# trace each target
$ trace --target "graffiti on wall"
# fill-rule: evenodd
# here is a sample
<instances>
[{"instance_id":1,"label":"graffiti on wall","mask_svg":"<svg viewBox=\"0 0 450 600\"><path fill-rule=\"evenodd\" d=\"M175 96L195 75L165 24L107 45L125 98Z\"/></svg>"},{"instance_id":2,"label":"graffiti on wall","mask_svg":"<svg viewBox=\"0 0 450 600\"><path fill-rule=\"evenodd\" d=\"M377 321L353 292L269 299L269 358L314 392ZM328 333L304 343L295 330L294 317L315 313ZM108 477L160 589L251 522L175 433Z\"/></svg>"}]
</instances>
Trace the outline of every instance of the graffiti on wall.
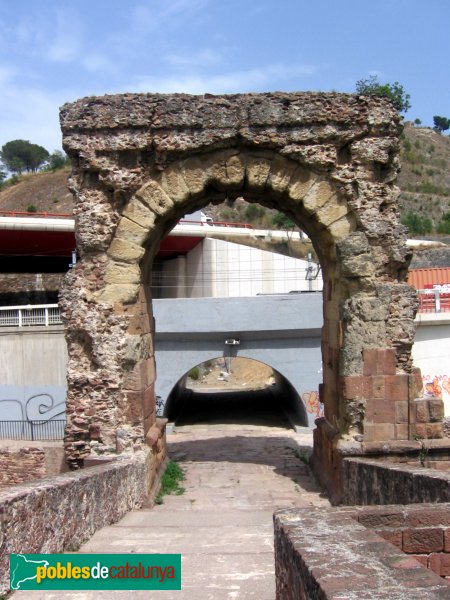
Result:
<instances>
[{"instance_id":1,"label":"graffiti on wall","mask_svg":"<svg viewBox=\"0 0 450 600\"><path fill-rule=\"evenodd\" d=\"M443 400L444 404L444 413L446 417L450 416L450 374L426 374L422 375L423 385L423 393L425 397L435 397Z\"/></svg>"},{"instance_id":2,"label":"graffiti on wall","mask_svg":"<svg viewBox=\"0 0 450 600\"><path fill-rule=\"evenodd\" d=\"M318 391L309 391L302 394L301 398L305 406L308 413L314 414L316 418L323 417L324 415L324 405L320 400Z\"/></svg>"},{"instance_id":3,"label":"graffiti on wall","mask_svg":"<svg viewBox=\"0 0 450 600\"><path fill-rule=\"evenodd\" d=\"M10 386L13 389L1 389L9 386L2 386L0 389L0 420L5 421L17 420L18 421L48 421L56 419L65 419L65 388L38 393L30 393L18 386Z\"/></svg>"},{"instance_id":4,"label":"graffiti on wall","mask_svg":"<svg viewBox=\"0 0 450 600\"><path fill-rule=\"evenodd\" d=\"M443 375L422 375L423 385L423 394L428 397L434 397L442 399L450 399L450 375L445 374Z\"/></svg>"}]
</instances>

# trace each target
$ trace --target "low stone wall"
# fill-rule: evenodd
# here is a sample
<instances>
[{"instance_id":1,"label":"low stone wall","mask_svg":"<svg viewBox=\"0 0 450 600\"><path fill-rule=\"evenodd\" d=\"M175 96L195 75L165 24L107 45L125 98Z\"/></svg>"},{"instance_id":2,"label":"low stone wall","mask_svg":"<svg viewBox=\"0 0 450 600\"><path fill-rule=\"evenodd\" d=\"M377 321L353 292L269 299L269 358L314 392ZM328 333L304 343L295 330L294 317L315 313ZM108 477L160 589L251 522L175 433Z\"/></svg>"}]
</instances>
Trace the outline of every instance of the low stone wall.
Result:
<instances>
[{"instance_id":1,"label":"low stone wall","mask_svg":"<svg viewBox=\"0 0 450 600\"><path fill-rule=\"evenodd\" d=\"M380 536L404 552L411 555L422 564L440 576L450 580L450 504L443 504L439 506L426 504L407 507L397 505L359 509L356 517L361 524L368 528L372 529Z\"/></svg>"},{"instance_id":2,"label":"low stone wall","mask_svg":"<svg viewBox=\"0 0 450 600\"><path fill-rule=\"evenodd\" d=\"M6 487L33 481L45 477L57 475L61 474L69 470L65 459L63 442L42 441L38 442L9 440L5 441L0 441L0 489Z\"/></svg>"},{"instance_id":3,"label":"low stone wall","mask_svg":"<svg viewBox=\"0 0 450 600\"><path fill-rule=\"evenodd\" d=\"M450 502L450 471L422 467L418 458L415 465L402 462L390 462L386 460L359 458L345 458L343 462L343 503L349 505L370 505L407 504L433 502ZM396 460L392 456L390 460Z\"/></svg>"},{"instance_id":4,"label":"low stone wall","mask_svg":"<svg viewBox=\"0 0 450 600\"><path fill-rule=\"evenodd\" d=\"M158 451L154 448L131 455L122 455L105 464L42 479L36 482L0 490L0 518L1 522L0 545L1 549L0 566L0 595L9 589L9 553L54 553L75 549L90 538L96 530L117 521L128 511L142 506L158 480L163 463L158 457Z\"/></svg>"},{"instance_id":5,"label":"low stone wall","mask_svg":"<svg viewBox=\"0 0 450 600\"><path fill-rule=\"evenodd\" d=\"M20 449L8 448L0 448L0 489L8 486L15 485L41 478L46 475L46 460L44 448L30 447L25 447Z\"/></svg>"},{"instance_id":6,"label":"low stone wall","mask_svg":"<svg viewBox=\"0 0 450 600\"><path fill-rule=\"evenodd\" d=\"M323 600L331 599L354 600L408 600L415 597L425 600L448 599L450 595L450 584L435 573L427 569L414 556L418 547L411 542L420 539L424 534L420 516L422 508L424 517L433 513L432 507L423 506L413 514L413 507L391 507L396 519L403 514L403 523L394 519L392 528L403 527L402 536L411 553L406 554L363 525L370 525L373 518L372 508L292 509L277 511L274 516L275 537L276 600L293 600L315 598ZM389 511L382 507L386 514L372 523L376 530L389 529ZM437 533L431 534L431 530L439 530L440 540L444 541L444 526L436 526L434 521L428 521L432 524L426 526L429 540L437 538ZM447 520L450 507L446 507L445 516Z\"/></svg>"}]
</instances>

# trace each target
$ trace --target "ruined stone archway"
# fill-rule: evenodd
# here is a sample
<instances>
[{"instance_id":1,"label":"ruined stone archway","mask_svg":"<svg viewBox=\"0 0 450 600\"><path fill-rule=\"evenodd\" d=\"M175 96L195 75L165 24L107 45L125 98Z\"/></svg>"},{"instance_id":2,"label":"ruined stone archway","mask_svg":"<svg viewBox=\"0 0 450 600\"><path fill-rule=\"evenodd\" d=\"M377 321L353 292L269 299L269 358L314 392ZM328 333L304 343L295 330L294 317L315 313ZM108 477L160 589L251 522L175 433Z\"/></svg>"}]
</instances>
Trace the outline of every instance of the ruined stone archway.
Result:
<instances>
[{"instance_id":1,"label":"ruined stone archway","mask_svg":"<svg viewBox=\"0 0 450 600\"><path fill-rule=\"evenodd\" d=\"M163 451L154 410L153 322L149 292L152 261L161 239L183 215L210 202L241 196L288 213L312 239L324 272L323 384L320 396L325 406L325 418L318 421L314 456L327 486L338 485L340 457L350 443L352 452L364 452L364 443L409 439L411 425L408 404L416 395L410 354L414 335L415 294L404 281L409 259L396 205L397 189L399 115L384 99L335 94L277 93L232 96L124 95L83 99L63 107L60 113L65 147L74 164L71 186L76 196L77 244L82 259L66 279L61 301L66 324L69 355L66 451L69 462L76 464L96 448L103 452L121 451L139 446L145 434L157 455Z\"/></svg>"}]
</instances>

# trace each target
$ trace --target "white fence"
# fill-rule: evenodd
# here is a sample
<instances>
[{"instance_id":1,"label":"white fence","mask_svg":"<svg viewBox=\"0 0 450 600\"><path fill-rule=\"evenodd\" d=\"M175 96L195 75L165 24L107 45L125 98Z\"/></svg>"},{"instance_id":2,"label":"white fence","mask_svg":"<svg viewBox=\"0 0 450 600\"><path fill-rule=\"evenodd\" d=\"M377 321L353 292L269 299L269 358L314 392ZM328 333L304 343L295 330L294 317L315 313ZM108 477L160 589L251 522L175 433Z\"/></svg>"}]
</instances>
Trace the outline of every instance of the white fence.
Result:
<instances>
[{"instance_id":1,"label":"white fence","mask_svg":"<svg viewBox=\"0 0 450 600\"><path fill-rule=\"evenodd\" d=\"M0 307L0 327L14 327L37 326L45 326L61 324L62 322L60 314L60 310L57 304L48 304L46 305L28 305L16 306Z\"/></svg>"}]
</instances>

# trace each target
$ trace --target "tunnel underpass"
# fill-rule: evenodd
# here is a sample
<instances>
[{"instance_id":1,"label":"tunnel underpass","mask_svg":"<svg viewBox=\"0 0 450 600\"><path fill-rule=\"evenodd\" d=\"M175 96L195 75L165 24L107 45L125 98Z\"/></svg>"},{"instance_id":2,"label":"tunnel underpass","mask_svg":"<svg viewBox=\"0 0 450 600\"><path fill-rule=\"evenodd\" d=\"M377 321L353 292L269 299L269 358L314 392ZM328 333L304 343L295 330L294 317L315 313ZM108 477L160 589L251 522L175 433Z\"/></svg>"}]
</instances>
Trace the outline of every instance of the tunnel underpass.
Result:
<instances>
[{"instance_id":1,"label":"tunnel underpass","mask_svg":"<svg viewBox=\"0 0 450 600\"><path fill-rule=\"evenodd\" d=\"M277 371L258 361L236 356L232 361L239 371L249 378L245 380L237 378L237 382L222 381L222 385L218 382L208 383L205 377L200 381L191 383L186 373L177 383L168 398L165 408L164 416L177 425L209 424L213 425L224 424L258 425L290 428L307 427L308 421L305 407L298 393L288 380ZM261 376L259 382L250 376L252 369L260 370ZM194 368L195 372L202 372L203 364Z\"/></svg>"}]
</instances>

